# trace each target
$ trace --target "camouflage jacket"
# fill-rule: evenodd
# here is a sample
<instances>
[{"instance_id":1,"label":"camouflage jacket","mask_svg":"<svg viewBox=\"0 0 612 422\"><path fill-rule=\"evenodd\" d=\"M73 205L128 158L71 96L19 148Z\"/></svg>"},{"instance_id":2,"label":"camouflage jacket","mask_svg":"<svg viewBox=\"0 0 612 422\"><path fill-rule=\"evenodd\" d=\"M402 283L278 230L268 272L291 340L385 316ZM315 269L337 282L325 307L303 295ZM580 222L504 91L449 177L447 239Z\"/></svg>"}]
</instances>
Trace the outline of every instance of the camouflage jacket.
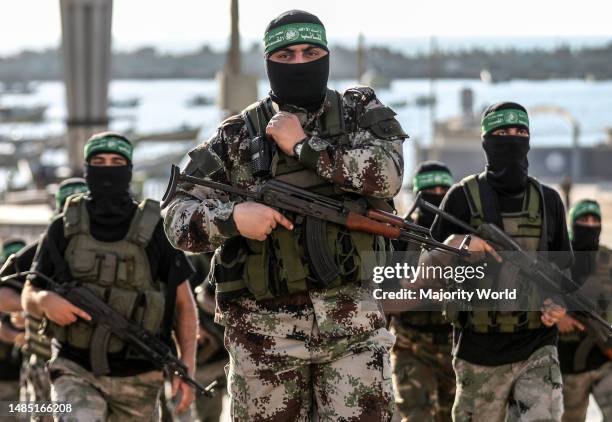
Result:
<instances>
[{"instance_id":1,"label":"camouflage jacket","mask_svg":"<svg viewBox=\"0 0 612 422\"><path fill-rule=\"evenodd\" d=\"M303 148L310 148L318 158L307 162L300 160L304 166L346 191L387 199L392 198L401 188L403 173L403 159L402 146L405 134L384 138L375 136L373 131L356 124L364 113L376 107L384 107L370 87L355 87L343 93L343 116L347 128L357 129L349 132L350 143L342 146L334 145L318 136L321 131L318 117L331 107L327 100L316 113L294 108L285 109L296 114L309 138ZM384 318L379 306L370 293L369 288L354 283L328 290L320 290L260 301L248 298L230 301L217 300L217 322L268 335L299 338L312 331L315 324L322 335L341 336L367 332L384 326ZM179 249L195 252L211 251L231 237L239 234L231 216L236 202L217 192L190 184L181 184L177 190L177 195L168 207L165 217L165 229L170 242ZM236 115L222 122L213 136L195 149L208 149L214 159L209 169L198 168L190 172L197 176L204 176L248 190L255 190L262 181L252 176L249 165L250 157L247 149L249 136L243 117Z\"/></svg>"}]
</instances>

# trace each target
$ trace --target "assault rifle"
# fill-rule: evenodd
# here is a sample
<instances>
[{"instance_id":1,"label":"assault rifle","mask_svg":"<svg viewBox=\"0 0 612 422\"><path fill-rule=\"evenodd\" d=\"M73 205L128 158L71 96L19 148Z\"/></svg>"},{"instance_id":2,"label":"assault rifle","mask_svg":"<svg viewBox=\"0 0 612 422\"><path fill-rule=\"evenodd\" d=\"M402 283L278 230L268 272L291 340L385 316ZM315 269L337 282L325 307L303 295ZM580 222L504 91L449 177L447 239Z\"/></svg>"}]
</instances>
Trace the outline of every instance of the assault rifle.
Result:
<instances>
[{"instance_id":1,"label":"assault rifle","mask_svg":"<svg viewBox=\"0 0 612 422\"><path fill-rule=\"evenodd\" d=\"M600 341L605 342L608 348L612 346L612 325L594 311L598 308L595 304L586 297L577 291L581 286L552 264L527 253L510 237L495 224L484 222L476 229L452 215L423 200L419 194L415 199L413 208L420 207L436 214L440 217L462 229L468 233L473 234L491 243L502 258L516 265L519 269L533 277L547 289L561 293L573 291L563 296L567 306L571 313L588 321L588 325L597 335Z\"/></svg>"},{"instance_id":2,"label":"assault rifle","mask_svg":"<svg viewBox=\"0 0 612 422\"><path fill-rule=\"evenodd\" d=\"M58 284L50 278L36 271L26 271L3 278L2 280L33 275L46 281L48 289L58 294L93 317L89 323L95 324L91 347L91 361L93 372L103 374L109 372L108 364L105 353L103 355L98 351L105 350L111 334L116 336L157 367L177 376L201 393L212 397L216 381L205 387L189 376L186 365L175 356L171 348L146 329L124 317L108 305L86 286L74 282Z\"/></svg>"},{"instance_id":3,"label":"assault rifle","mask_svg":"<svg viewBox=\"0 0 612 422\"><path fill-rule=\"evenodd\" d=\"M276 208L305 216L304 229L306 254L313 263L311 267L316 279L326 285L330 283L340 275L333 259L333 255L329 250L326 234L326 223L335 223L351 230L369 233L393 239L416 243L427 249L436 249L462 256L468 256L468 236L460 248L448 246L432 238L428 229L405 220L399 216L377 209L368 209L366 205L355 201L339 201L295 186L275 179L270 179L263 183L256 191L252 192L219 182L183 174L176 165L172 165L170 182L162 199L161 208L165 208L175 196L178 183L184 182L240 196Z\"/></svg>"}]
</instances>

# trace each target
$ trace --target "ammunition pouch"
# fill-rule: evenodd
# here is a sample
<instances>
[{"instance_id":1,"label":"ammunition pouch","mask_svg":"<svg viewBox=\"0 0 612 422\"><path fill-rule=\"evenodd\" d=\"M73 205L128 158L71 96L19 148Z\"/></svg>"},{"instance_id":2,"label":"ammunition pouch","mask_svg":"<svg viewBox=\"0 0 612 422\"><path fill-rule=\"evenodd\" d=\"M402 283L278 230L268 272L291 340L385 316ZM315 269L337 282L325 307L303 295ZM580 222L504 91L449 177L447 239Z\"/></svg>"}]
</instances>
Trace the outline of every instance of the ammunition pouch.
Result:
<instances>
[{"instance_id":1,"label":"ammunition pouch","mask_svg":"<svg viewBox=\"0 0 612 422\"><path fill-rule=\"evenodd\" d=\"M296 223L294 230L290 231L278 226L264 242L235 237L229 240L216 251L211 263L211 269L208 280L215 285L216 294L229 299L241 297L250 293L257 301L306 291L310 289L327 289L363 279L373 271L374 266L382 264L372 257L371 251L385 252L385 239L362 232L348 232L345 228L332 224L324 224L325 237L318 244L320 249L333 251L327 258L329 264L334 266L334 277L323 280L318 279L312 268L320 264L306 255L306 249L302 247L305 225ZM376 258L384 254L373 254Z\"/></svg>"}]
</instances>

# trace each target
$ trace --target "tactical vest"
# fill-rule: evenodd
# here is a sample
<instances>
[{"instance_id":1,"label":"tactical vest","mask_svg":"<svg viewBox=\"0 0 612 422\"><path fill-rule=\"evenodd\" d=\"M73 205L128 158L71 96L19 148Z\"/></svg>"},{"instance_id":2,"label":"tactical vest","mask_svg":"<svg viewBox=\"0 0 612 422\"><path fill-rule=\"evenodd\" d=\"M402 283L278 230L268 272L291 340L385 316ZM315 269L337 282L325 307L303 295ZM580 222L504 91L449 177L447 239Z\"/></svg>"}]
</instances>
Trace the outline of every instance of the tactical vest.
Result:
<instances>
[{"instance_id":1,"label":"tactical vest","mask_svg":"<svg viewBox=\"0 0 612 422\"><path fill-rule=\"evenodd\" d=\"M512 238L525 251L547 251L547 235L542 188L538 181L533 178L529 177L529 186L525 191L521 211L510 213L501 213L498 217L495 208L497 201L495 194L483 174L477 175L472 175L465 178L460 182L466 197L470 210L471 217L470 226L477 228L484 222L495 223L501 221L504 232ZM494 332L508 333L534 329L542 327L539 311L500 311L472 309L461 313L459 320L450 321L479 333ZM520 286L521 295L528 295L528 309L539 309L542 302L541 294L534 284L528 279L526 274L519 272L513 281L516 286ZM494 287L490 276L480 280L476 279L472 281L476 288L487 289Z\"/></svg>"},{"instance_id":2,"label":"tactical vest","mask_svg":"<svg viewBox=\"0 0 612 422\"><path fill-rule=\"evenodd\" d=\"M349 231L339 225L328 223L326 229L327 244L320 247L327 248L337 267L339 276L330 283L323 284L314 277L310 267L316 264L306 255L303 247L305 239L303 217L297 214L284 213L294 224L294 230L290 231L279 225L263 242L237 237L228 240L215 252L208 281L215 284L217 296L233 299L251 293L257 301L306 291L311 288L334 288L348 282L357 282L363 274L368 274L376 263L371 252L383 252L385 248L384 238L361 232ZM346 145L350 144L349 131L357 131L357 126L369 128L378 123L392 118L396 114L386 107L367 111L353 129L345 127L342 95L335 90L328 90L326 99L331 107L319 119L318 126L321 130L315 134L334 145ZM302 165L296 158L288 156L278 149L272 164L272 176L287 183L338 199L360 197L341 190ZM241 113L250 137L265 136L266 125L275 113L271 99L267 98L248 107ZM385 205L383 201L368 197L378 207ZM386 136L397 135L389 130Z\"/></svg>"},{"instance_id":3,"label":"tactical vest","mask_svg":"<svg viewBox=\"0 0 612 422\"><path fill-rule=\"evenodd\" d=\"M152 237L160 216L159 202L148 199L139 204L126 235L123 239L115 242L103 242L95 239L90 232L90 223L84 195L77 195L69 198L64 206L64 234L69 241L64 258L68 265L73 281L85 285L123 316L139 324L154 334L160 334L165 307L165 299L160 282L152 279L148 257L145 249ZM76 323L63 327L51 323L51 335L61 342L80 349L89 349L92 353L92 367L95 353L100 353L100 347L107 350L102 359L106 358L107 353L117 353L123 350L125 346L124 342L112 334L103 341L98 337L104 335L101 327L78 319ZM137 354L128 349L128 358L138 358Z\"/></svg>"},{"instance_id":4,"label":"tactical vest","mask_svg":"<svg viewBox=\"0 0 612 422\"><path fill-rule=\"evenodd\" d=\"M595 271L585 280L584 286L598 286L597 297L592 298L597 304L598 308L603 310L600 315L610 324L612 324L612 251L604 246L600 245L598 252L597 250ZM580 343L577 347L574 356L574 370L579 371L583 370L586 366L588 358L593 348L598 347L597 341L587 328L587 332L572 331L572 332L559 334L559 341L567 343Z\"/></svg>"}]
</instances>

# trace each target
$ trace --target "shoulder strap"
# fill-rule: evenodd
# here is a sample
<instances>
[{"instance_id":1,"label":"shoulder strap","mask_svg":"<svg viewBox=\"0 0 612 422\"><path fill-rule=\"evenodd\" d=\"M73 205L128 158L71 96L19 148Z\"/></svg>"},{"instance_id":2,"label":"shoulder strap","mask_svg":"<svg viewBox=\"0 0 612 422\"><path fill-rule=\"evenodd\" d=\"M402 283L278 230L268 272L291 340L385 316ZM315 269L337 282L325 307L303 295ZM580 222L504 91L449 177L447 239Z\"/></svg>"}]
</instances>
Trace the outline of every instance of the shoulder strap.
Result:
<instances>
[{"instance_id":1,"label":"shoulder strap","mask_svg":"<svg viewBox=\"0 0 612 422\"><path fill-rule=\"evenodd\" d=\"M140 203L132 221L127 235L126 240L133 242L142 247L145 247L151 239L160 218L160 204L156 201L148 198Z\"/></svg>"},{"instance_id":2,"label":"shoulder strap","mask_svg":"<svg viewBox=\"0 0 612 422\"><path fill-rule=\"evenodd\" d=\"M326 99L329 103L330 107L322 117L321 124L321 137L332 137L340 135L346 132L345 124L343 116L343 97L337 90L328 89Z\"/></svg>"},{"instance_id":3,"label":"shoulder strap","mask_svg":"<svg viewBox=\"0 0 612 422\"><path fill-rule=\"evenodd\" d=\"M483 221L494 224L503 229L503 224L500 213L497 196L487 181L485 176L486 172L483 172L478 175L478 182L480 193L480 200L482 204L482 209Z\"/></svg>"},{"instance_id":4,"label":"shoulder strap","mask_svg":"<svg viewBox=\"0 0 612 422\"><path fill-rule=\"evenodd\" d=\"M272 100L267 96L265 99L256 102L248 106L242 111L241 115L245 122L248 133L252 137L265 135L265 130L268 123L274 114L272 106Z\"/></svg>"},{"instance_id":5,"label":"shoulder strap","mask_svg":"<svg viewBox=\"0 0 612 422\"><path fill-rule=\"evenodd\" d=\"M539 251L548 251L548 224L547 219L546 204L542 185L538 180L530 176L529 180L533 190L537 193L537 197L539 197L539 204L535 205L529 205L528 207L530 214L529 214L531 218L533 211L536 215L541 212L542 223L542 227L540 240L538 248L539 248ZM537 202L535 201L529 201L532 202ZM537 211L534 209L537 208Z\"/></svg>"},{"instance_id":6,"label":"shoulder strap","mask_svg":"<svg viewBox=\"0 0 612 422\"><path fill-rule=\"evenodd\" d=\"M468 203L470 209L470 213L472 218L476 218L483 219L482 205L479 186L477 178L478 178L478 174L474 174L466 177L460 181L460 185L461 185Z\"/></svg>"},{"instance_id":7,"label":"shoulder strap","mask_svg":"<svg viewBox=\"0 0 612 422\"><path fill-rule=\"evenodd\" d=\"M64 205L63 211L64 231L65 237L68 238L80 233L85 234L89 234L89 217L86 208L85 193L79 193L68 197Z\"/></svg>"}]
</instances>

